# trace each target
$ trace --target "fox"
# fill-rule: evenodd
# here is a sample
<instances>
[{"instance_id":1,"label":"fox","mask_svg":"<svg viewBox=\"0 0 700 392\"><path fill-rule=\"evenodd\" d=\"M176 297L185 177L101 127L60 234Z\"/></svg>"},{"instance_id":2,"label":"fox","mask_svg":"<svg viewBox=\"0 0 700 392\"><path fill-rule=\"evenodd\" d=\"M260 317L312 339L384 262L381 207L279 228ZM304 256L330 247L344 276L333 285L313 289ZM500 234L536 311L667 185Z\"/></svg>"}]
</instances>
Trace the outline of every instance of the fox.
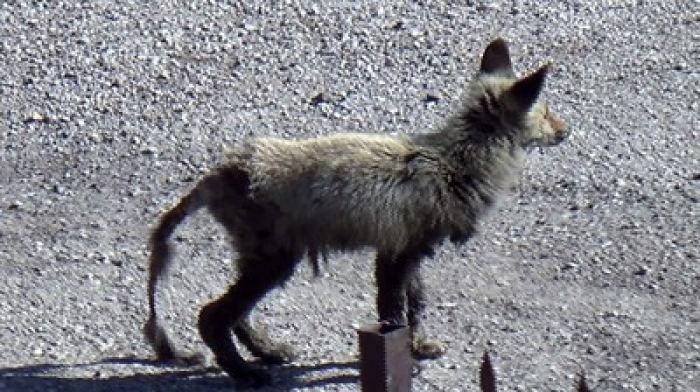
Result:
<instances>
[{"instance_id":1,"label":"fox","mask_svg":"<svg viewBox=\"0 0 700 392\"><path fill-rule=\"evenodd\" d=\"M317 274L320 259L328 260L330 254L369 248L376 252L373 268L378 319L382 323L406 325L410 328L412 355L417 359L439 358L446 350L445 346L418 333L427 302L419 266L443 242L465 243L476 232L477 224L503 193L512 189L530 148L560 145L570 133L564 122L551 112L541 96L552 63L546 63L523 77L515 75L507 42L497 37L484 48L477 74L470 81L461 106L440 126L431 132L396 135L361 133L339 133L317 138L294 140L252 136L227 149L220 163L202 176L190 191L160 217L150 235L150 255L147 286L148 314L143 333L160 361L187 360L188 356L176 350L156 309L157 285L173 260L169 239L185 218L204 207L227 232L235 254L236 279L220 297L204 305L198 312L197 329L218 366L235 381L253 387L268 385L272 379L268 370L245 360L234 342L233 336L264 364L277 364L294 360L292 347L272 342L263 330L252 323L249 315L259 301L291 278L301 260L308 260Z\"/></svg>"}]
</instances>

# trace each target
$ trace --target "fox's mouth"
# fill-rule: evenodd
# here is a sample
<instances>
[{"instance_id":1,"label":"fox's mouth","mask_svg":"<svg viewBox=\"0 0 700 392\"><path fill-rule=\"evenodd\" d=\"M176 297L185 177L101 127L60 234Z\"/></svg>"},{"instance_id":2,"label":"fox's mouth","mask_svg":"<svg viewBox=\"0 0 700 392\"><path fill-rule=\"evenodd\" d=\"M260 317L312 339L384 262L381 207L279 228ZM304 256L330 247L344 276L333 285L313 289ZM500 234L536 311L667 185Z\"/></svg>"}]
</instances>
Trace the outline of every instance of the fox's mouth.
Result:
<instances>
[{"instance_id":1,"label":"fox's mouth","mask_svg":"<svg viewBox=\"0 0 700 392\"><path fill-rule=\"evenodd\" d=\"M535 139L530 141L525 148L528 152L535 148L540 148L553 147L558 145L565 141L569 136L571 132L562 132L551 138L545 139Z\"/></svg>"},{"instance_id":2,"label":"fox's mouth","mask_svg":"<svg viewBox=\"0 0 700 392\"><path fill-rule=\"evenodd\" d=\"M565 141L567 139L568 135L557 135L557 136L553 138L543 145L542 147L553 147L558 145Z\"/></svg>"},{"instance_id":3,"label":"fox's mouth","mask_svg":"<svg viewBox=\"0 0 700 392\"><path fill-rule=\"evenodd\" d=\"M555 144L553 145L557 145L559 144L565 140L570 136L571 132L571 131L567 129L565 130L560 132L556 134L555 138Z\"/></svg>"}]
</instances>

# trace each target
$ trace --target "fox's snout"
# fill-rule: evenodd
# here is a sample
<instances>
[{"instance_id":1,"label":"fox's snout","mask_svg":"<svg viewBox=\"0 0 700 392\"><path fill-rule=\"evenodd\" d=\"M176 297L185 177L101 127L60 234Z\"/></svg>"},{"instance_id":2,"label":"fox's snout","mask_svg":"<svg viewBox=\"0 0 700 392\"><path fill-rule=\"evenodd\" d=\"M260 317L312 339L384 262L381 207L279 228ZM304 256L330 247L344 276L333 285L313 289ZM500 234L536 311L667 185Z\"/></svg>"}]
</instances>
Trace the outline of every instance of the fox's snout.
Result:
<instances>
[{"instance_id":1,"label":"fox's snout","mask_svg":"<svg viewBox=\"0 0 700 392\"><path fill-rule=\"evenodd\" d=\"M567 139L571 132L566 123L559 118L548 112L548 120L551 127L554 133L554 139L556 145Z\"/></svg>"}]
</instances>

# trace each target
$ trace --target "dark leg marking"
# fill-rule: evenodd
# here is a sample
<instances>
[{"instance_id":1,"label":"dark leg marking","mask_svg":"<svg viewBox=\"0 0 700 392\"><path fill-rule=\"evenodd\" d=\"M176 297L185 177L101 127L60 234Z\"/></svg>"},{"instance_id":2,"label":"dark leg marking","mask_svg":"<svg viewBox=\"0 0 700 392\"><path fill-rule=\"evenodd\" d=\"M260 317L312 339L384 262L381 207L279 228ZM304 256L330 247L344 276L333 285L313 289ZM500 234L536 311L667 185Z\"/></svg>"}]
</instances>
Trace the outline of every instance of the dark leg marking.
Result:
<instances>
[{"instance_id":1,"label":"dark leg marking","mask_svg":"<svg viewBox=\"0 0 700 392\"><path fill-rule=\"evenodd\" d=\"M375 276L377 288L377 305L379 321L384 322L398 324L406 324L406 304L407 300L406 289L409 281L417 263L416 257L399 257L388 254L378 254L375 269Z\"/></svg>"}]
</instances>

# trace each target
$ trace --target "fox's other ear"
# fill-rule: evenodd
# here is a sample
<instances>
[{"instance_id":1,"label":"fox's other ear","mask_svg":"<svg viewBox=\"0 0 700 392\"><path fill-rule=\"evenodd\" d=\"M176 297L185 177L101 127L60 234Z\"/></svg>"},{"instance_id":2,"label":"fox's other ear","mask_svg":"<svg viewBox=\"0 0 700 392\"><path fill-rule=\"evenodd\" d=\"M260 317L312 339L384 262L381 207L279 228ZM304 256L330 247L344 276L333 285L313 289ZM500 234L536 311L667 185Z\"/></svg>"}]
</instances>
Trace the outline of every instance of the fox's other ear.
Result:
<instances>
[{"instance_id":1,"label":"fox's other ear","mask_svg":"<svg viewBox=\"0 0 700 392\"><path fill-rule=\"evenodd\" d=\"M515 105L522 110L527 110L536 102L544 86L546 77L551 66L549 62L533 73L518 80L514 85L509 88L508 93L509 98L513 100Z\"/></svg>"},{"instance_id":2,"label":"fox's other ear","mask_svg":"<svg viewBox=\"0 0 700 392\"><path fill-rule=\"evenodd\" d=\"M500 74L506 76L515 76L513 69L507 44L503 38L497 38L490 43L486 48L482 57L480 69L480 72L486 74Z\"/></svg>"}]
</instances>

